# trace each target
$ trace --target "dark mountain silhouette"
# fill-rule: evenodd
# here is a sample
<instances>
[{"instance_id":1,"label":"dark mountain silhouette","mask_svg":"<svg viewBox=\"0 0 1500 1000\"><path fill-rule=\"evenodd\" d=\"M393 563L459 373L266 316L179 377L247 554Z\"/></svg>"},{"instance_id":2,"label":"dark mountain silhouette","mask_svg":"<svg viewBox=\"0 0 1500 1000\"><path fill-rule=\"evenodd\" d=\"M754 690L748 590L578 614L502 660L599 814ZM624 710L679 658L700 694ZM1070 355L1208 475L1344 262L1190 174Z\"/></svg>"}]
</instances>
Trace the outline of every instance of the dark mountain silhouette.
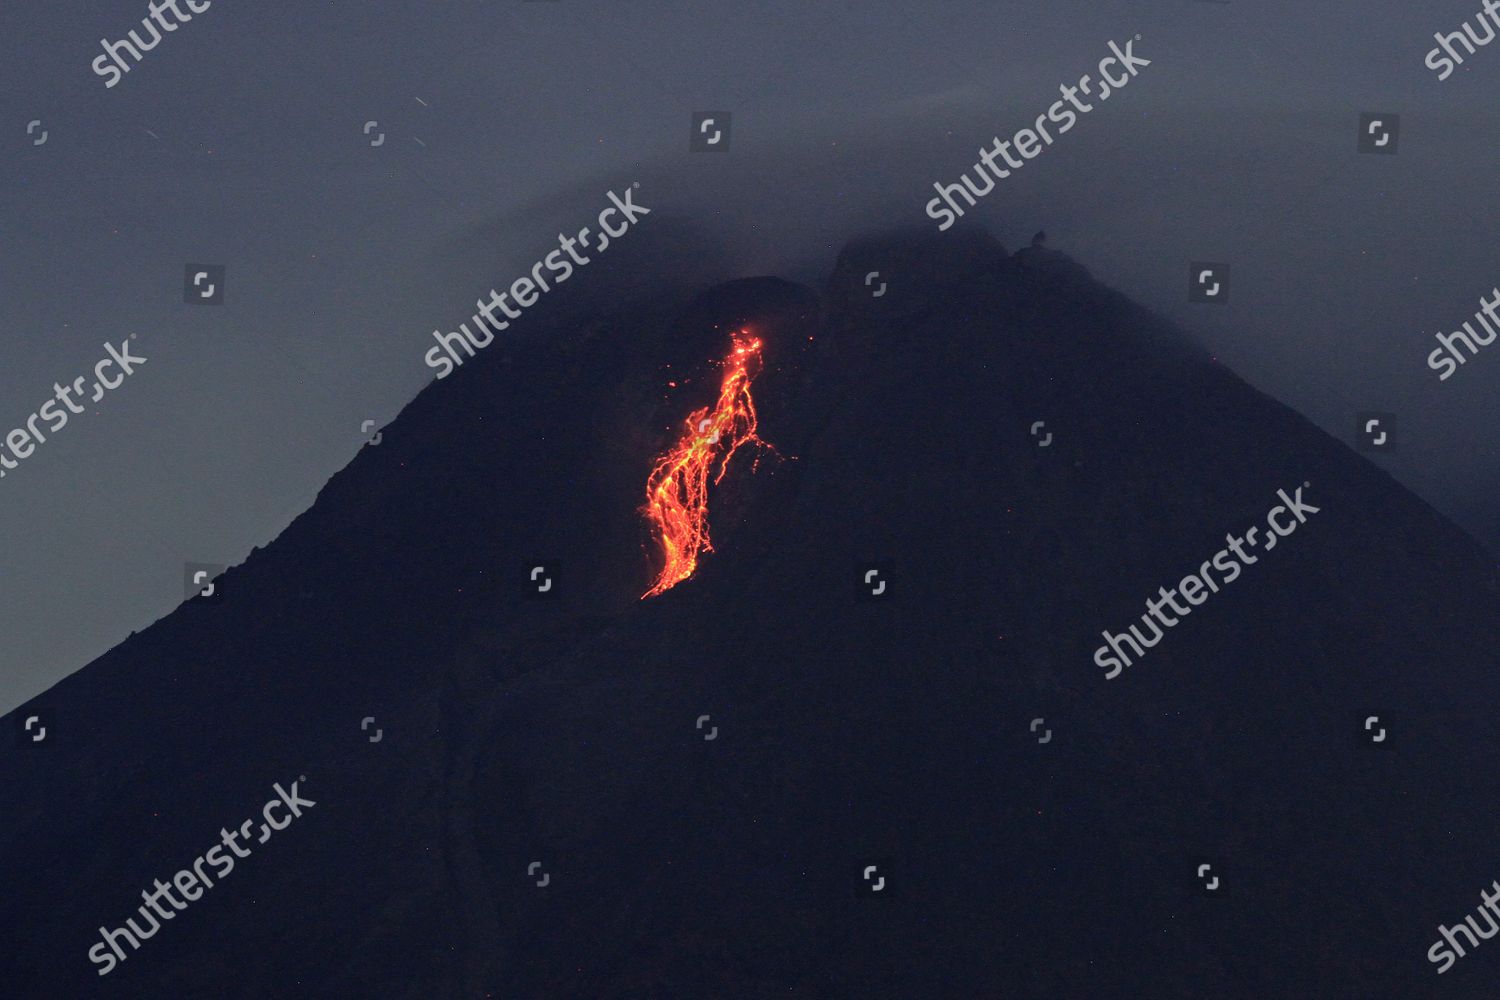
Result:
<instances>
[{"instance_id":1,"label":"dark mountain silhouette","mask_svg":"<svg viewBox=\"0 0 1500 1000\"><path fill-rule=\"evenodd\" d=\"M529 335L500 340L414 401L276 541L218 580L219 601L193 601L3 720L44 713L50 739L9 750L0 795L0 912L18 948L0 955L5 994L18 997L1331 997L1494 996L1500 941L1478 947L1440 978L1426 956L1440 925L1460 922L1500 870L1495 826L1497 578L1487 554L1429 507L1295 413L1264 396L1062 254L1037 246L1012 256L982 233L862 238L845 247L821 291L767 277L631 299L588 298L591 280L645 287L653 258L622 245L526 318ZM648 467L689 411L712 401L730 330L749 322L765 340L766 368L754 386L762 437L780 453L735 464L711 500L714 546L693 580L644 602L655 556L639 512ZM1321 512L1188 617L1114 681L1092 661L1102 631L1123 632L1161 585L1174 585L1301 483ZM121 927L157 877L167 881L298 776L311 807L102 979L87 956L102 926ZM883 567L887 600L856 599L864 565ZM545 563L555 585L544 598L526 597L527 567ZM1220 894L1199 892L1194 865L1206 857L1222 875ZM883 895L860 894L869 862L888 880ZM1389 728L1378 746L1361 729L1369 714Z\"/></svg>"}]
</instances>

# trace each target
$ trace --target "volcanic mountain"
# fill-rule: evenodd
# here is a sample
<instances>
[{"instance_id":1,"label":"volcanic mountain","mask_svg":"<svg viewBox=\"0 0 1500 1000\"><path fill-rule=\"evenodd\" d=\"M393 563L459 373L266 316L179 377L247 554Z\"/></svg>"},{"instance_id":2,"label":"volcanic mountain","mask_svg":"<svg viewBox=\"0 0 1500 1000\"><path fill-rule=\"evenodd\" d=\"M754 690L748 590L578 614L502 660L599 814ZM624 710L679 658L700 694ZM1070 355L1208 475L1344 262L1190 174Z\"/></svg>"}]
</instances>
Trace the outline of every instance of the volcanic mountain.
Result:
<instances>
[{"instance_id":1,"label":"volcanic mountain","mask_svg":"<svg viewBox=\"0 0 1500 1000\"><path fill-rule=\"evenodd\" d=\"M1499 622L1493 561L1474 541L1346 447L1224 369L1182 334L1045 247L1011 255L982 232L862 238L843 248L822 288L762 277L702 289L652 287L653 246L623 246L451 377L427 387L282 535L193 600L3 720L15 736L0 787L0 912L15 947L0 954L4 995L20 997L1008 997L1493 997L1500 943L1475 948L1440 977L1426 953L1500 874L1493 808L1500 795L1494 720ZM707 490L712 549L678 585L642 600L663 562L644 509L653 464L722 389L725 358L742 330L764 345L751 391L766 451L747 448ZM1111 681L1092 658L1103 631L1122 633L1160 586L1177 582L1297 487L1320 511ZM314 803L101 978L88 950L141 907L141 891L187 867L292 781ZM638 294L604 296L588 284L617 279ZM45 742L22 735L31 715L47 722Z\"/></svg>"}]
</instances>

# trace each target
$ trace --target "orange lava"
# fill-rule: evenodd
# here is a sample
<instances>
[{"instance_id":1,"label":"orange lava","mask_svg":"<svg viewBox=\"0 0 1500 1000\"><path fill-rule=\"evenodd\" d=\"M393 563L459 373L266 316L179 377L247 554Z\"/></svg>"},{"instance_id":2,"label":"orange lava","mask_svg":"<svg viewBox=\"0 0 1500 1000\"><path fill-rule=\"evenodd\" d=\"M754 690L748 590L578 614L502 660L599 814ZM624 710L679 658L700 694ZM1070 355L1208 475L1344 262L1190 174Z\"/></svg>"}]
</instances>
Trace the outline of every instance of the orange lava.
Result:
<instances>
[{"instance_id":1,"label":"orange lava","mask_svg":"<svg viewBox=\"0 0 1500 1000\"><path fill-rule=\"evenodd\" d=\"M647 480L647 498L644 510L660 548L663 564L655 580L642 599L658 595L689 578L695 572L700 554L713 551L708 534L708 491L713 464L719 467L711 482L720 484L735 453L745 444L770 447L756 435L757 417L750 386L762 366L762 341L742 329L734 334L731 353L723 361L724 372L717 403L712 410L705 406L690 413L676 442L658 457Z\"/></svg>"}]
</instances>

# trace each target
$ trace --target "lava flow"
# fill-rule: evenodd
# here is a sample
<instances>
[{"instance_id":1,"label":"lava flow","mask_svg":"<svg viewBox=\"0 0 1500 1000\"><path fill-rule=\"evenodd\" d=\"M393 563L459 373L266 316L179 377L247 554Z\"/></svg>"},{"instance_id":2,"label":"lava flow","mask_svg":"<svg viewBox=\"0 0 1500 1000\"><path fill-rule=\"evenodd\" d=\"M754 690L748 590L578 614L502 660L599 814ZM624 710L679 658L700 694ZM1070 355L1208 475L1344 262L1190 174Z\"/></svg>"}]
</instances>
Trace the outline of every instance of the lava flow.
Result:
<instances>
[{"instance_id":1,"label":"lava flow","mask_svg":"<svg viewBox=\"0 0 1500 1000\"><path fill-rule=\"evenodd\" d=\"M657 459L647 480L647 499L644 510L661 550L663 565L654 582L641 599L659 595L694 574L700 553L711 551L708 526L708 487L713 464L719 462L713 484L721 483L731 459L743 444L770 447L756 435L757 417L750 386L762 366L761 341L743 330L734 333L732 350L723 362L724 372L718 400L714 408L702 407L690 413L676 442Z\"/></svg>"}]
</instances>

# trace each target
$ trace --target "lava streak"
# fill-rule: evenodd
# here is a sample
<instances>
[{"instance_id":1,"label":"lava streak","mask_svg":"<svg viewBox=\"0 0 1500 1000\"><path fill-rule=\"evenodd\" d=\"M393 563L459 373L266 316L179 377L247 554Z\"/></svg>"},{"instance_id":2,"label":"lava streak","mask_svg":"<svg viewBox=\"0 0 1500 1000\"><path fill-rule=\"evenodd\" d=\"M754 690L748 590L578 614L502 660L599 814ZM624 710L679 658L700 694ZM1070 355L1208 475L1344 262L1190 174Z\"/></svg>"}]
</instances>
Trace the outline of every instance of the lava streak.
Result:
<instances>
[{"instance_id":1,"label":"lava streak","mask_svg":"<svg viewBox=\"0 0 1500 1000\"><path fill-rule=\"evenodd\" d=\"M721 482L735 453L745 444L770 447L756 435L757 417L750 386L762 367L762 341L742 329L733 335L732 350L723 362L724 373L717 402L712 410L704 406L689 414L675 443L658 457L647 480L647 498L644 510L660 547L663 565L655 580L642 599L661 594L694 574L700 553L711 551L708 526L708 488L715 461L719 466L711 481L716 485Z\"/></svg>"}]
</instances>

